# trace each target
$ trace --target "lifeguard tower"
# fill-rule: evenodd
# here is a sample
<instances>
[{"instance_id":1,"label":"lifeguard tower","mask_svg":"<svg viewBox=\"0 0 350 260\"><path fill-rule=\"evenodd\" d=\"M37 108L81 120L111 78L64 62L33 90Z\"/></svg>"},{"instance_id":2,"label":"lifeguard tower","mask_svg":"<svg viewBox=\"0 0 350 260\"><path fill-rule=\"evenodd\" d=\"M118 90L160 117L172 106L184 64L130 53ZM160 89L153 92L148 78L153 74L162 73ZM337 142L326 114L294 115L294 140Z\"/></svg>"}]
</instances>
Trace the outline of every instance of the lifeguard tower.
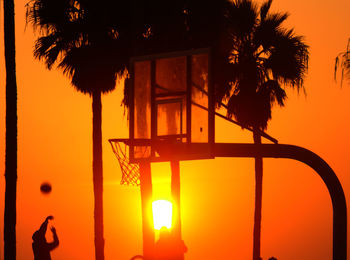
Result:
<instances>
[{"instance_id":1,"label":"lifeguard tower","mask_svg":"<svg viewBox=\"0 0 350 260\"><path fill-rule=\"evenodd\" d=\"M154 162L170 162L172 173L172 196L177 208L177 214L174 218L172 231L177 238L181 240L180 182L180 172L179 161L185 160L213 159L217 157L258 157L288 158L301 161L313 168L321 177L325 183L331 196L333 207L333 260L346 260L347 250L347 228L346 205L344 193L340 183L332 169L320 157L308 150L297 146L277 144L261 144L215 143L215 115L222 116L215 112L213 81L211 71L211 56L210 48L137 57L131 59L130 68L130 77L128 81L129 127L129 139L109 139L122 169L122 183L140 185L142 205L143 229L143 259L151 260L155 241L152 216L148 214L150 210L152 193L151 170L150 164ZM260 134L275 141L264 133Z\"/></svg>"}]
</instances>

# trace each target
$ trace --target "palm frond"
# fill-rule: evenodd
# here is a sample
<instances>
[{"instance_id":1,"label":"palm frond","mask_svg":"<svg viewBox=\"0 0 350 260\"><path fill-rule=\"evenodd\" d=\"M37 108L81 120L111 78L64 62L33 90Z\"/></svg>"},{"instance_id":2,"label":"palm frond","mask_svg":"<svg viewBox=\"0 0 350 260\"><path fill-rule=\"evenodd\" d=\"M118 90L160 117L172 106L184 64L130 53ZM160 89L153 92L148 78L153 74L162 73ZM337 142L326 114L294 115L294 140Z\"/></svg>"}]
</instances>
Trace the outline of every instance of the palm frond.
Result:
<instances>
[{"instance_id":1,"label":"palm frond","mask_svg":"<svg viewBox=\"0 0 350 260\"><path fill-rule=\"evenodd\" d=\"M272 2L272 0L267 0L269 1L264 2L261 7L260 10L260 20L263 21L264 21L266 17L268 12L270 9Z\"/></svg>"},{"instance_id":2,"label":"palm frond","mask_svg":"<svg viewBox=\"0 0 350 260\"><path fill-rule=\"evenodd\" d=\"M279 106L284 106L284 102L287 96L285 91L278 82L279 81L273 80L269 80L265 82L264 82L259 89L259 92L262 92L267 93L265 94L269 96L269 102L273 105L276 101Z\"/></svg>"},{"instance_id":3,"label":"palm frond","mask_svg":"<svg viewBox=\"0 0 350 260\"><path fill-rule=\"evenodd\" d=\"M78 47L82 46L82 38L81 34L77 33L73 31L66 31L62 33L58 31L47 34L38 38L35 42L34 49L33 53L35 58L39 59L44 61L48 69L51 69L54 64L58 59L59 55L64 56L67 51L72 47Z\"/></svg>"},{"instance_id":4,"label":"palm frond","mask_svg":"<svg viewBox=\"0 0 350 260\"><path fill-rule=\"evenodd\" d=\"M248 35L249 33L253 31L257 21L258 13L258 8L256 4L249 0L234 0L232 6L228 12L229 26L231 30L231 34L242 39Z\"/></svg>"},{"instance_id":5,"label":"palm frond","mask_svg":"<svg viewBox=\"0 0 350 260\"><path fill-rule=\"evenodd\" d=\"M90 94L97 88L103 93L107 93L113 90L115 87L117 76L123 74L126 68L125 64L128 56L123 53L123 49L116 50L113 54L109 53L110 49L106 46L104 47L91 45L77 48L72 48L67 52L62 60L59 64L58 67L63 70L64 74L71 78L71 83L78 91Z\"/></svg>"},{"instance_id":6,"label":"palm frond","mask_svg":"<svg viewBox=\"0 0 350 260\"><path fill-rule=\"evenodd\" d=\"M297 88L298 90L303 88L303 79L307 73L308 67L309 48L304 42L303 37L294 35L293 30L280 30L275 39L276 41L272 50L270 56L267 60L266 66L272 70L274 77L283 83Z\"/></svg>"},{"instance_id":7,"label":"palm frond","mask_svg":"<svg viewBox=\"0 0 350 260\"><path fill-rule=\"evenodd\" d=\"M287 13L275 13L271 14L267 14L267 17L259 23L254 34L254 42L257 46L262 45L265 52L270 51L270 48L275 45L276 40L276 36L278 39L279 35L278 36L281 24L288 18L289 14Z\"/></svg>"},{"instance_id":8,"label":"palm frond","mask_svg":"<svg viewBox=\"0 0 350 260\"><path fill-rule=\"evenodd\" d=\"M234 117L237 121L245 127L259 128L260 130L266 129L268 120L272 119L271 118L271 104L269 101L270 98L267 92L262 91L253 93L244 91L240 91L230 97L227 105L227 116L230 118ZM242 90L242 85L238 87Z\"/></svg>"},{"instance_id":9,"label":"palm frond","mask_svg":"<svg viewBox=\"0 0 350 260\"><path fill-rule=\"evenodd\" d=\"M72 10L71 5L73 1L65 0L58 1L46 0L32 0L26 4L26 21L31 24L35 30L39 30L39 32L47 34L52 32L56 30L69 21L69 10Z\"/></svg>"},{"instance_id":10,"label":"palm frond","mask_svg":"<svg viewBox=\"0 0 350 260\"><path fill-rule=\"evenodd\" d=\"M278 29L281 25L289 16L289 14L287 13L271 13L273 14L268 14L266 18L262 23L266 23L267 24L271 27Z\"/></svg>"},{"instance_id":11,"label":"palm frond","mask_svg":"<svg viewBox=\"0 0 350 260\"><path fill-rule=\"evenodd\" d=\"M340 85L342 86L343 82L343 79L346 78L350 81L350 38L349 38L346 51L339 54L338 55L335 60L334 78L336 81L337 76L337 72L339 67L341 68L341 81Z\"/></svg>"},{"instance_id":12,"label":"palm frond","mask_svg":"<svg viewBox=\"0 0 350 260\"><path fill-rule=\"evenodd\" d=\"M232 83L236 81L236 77L238 77L237 73L238 71L235 64L232 64L228 58L220 58L216 57L213 61L213 78L215 93L215 98L217 106L220 107L221 103L221 101L226 99L230 94L233 87Z\"/></svg>"},{"instance_id":13,"label":"palm frond","mask_svg":"<svg viewBox=\"0 0 350 260\"><path fill-rule=\"evenodd\" d=\"M41 37L36 40L34 47L34 57L40 60L42 59L46 59L48 54L48 51L55 46L56 43L58 39L56 34L49 34L51 35L43 36ZM48 68L52 66L47 65L48 67Z\"/></svg>"}]
</instances>

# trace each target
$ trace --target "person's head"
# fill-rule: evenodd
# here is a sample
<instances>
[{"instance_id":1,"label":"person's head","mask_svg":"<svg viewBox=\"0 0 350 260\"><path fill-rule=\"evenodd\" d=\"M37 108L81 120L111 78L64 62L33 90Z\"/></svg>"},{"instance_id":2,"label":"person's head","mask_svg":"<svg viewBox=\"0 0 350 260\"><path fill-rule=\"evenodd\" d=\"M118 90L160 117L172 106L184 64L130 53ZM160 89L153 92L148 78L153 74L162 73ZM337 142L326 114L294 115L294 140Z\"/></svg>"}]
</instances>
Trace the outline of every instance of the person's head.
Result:
<instances>
[{"instance_id":1,"label":"person's head","mask_svg":"<svg viewBox=\"0 0 350 260\"><path fill-rule=\"evenodd\" d=\"M36 242L42 242L46 241L45 234L40 233L42 232L36 231L35 231L32 237L33 241Z\"/></svg>"}]
</instances>

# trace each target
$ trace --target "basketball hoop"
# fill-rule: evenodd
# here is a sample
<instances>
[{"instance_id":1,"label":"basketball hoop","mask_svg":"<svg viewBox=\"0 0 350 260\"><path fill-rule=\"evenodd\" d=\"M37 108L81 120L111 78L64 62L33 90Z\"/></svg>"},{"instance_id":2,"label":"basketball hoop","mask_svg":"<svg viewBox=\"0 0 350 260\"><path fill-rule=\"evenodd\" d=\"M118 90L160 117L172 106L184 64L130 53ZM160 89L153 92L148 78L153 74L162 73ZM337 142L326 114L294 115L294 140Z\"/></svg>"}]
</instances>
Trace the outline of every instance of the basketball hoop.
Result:
<instances>
[{"instance_id":1,"label":"basketball hoop","mask_svg":"<svg viewBox=\"0 0 350 260\"><path fill-rule=\"evenodd\" d=\"M122 139L110 139L109 141L112 147L112 149L118 160L121 169L122 175L121 181L120 184L122 185L139 186L140 184L140 174L139 165L136 163L130 163L129 156L129 150L128 152L129 147L126 143L126 141Z\"/></svg>"}]
</instances>

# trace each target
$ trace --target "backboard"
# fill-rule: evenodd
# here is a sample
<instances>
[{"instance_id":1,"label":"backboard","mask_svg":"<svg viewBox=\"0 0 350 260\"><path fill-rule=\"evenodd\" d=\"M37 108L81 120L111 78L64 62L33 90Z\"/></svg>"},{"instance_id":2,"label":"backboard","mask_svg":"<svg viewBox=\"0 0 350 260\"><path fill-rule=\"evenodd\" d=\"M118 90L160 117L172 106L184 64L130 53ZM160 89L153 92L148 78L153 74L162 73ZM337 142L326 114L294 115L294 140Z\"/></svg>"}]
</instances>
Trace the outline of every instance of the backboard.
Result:
<instances>
[{"instance_id":1,"label":"backboard","mask_svg":"<svg viewBox=\"0 0 350 260\"><path fill-rule=\"evenodd\" d=\"M130 162L139 162L143 160L154 161L168 161L174 159L180 160L213 158L214 130L214 110L213 89L211 81L210 56L210 49L199 49L188 51L167 53L131 58L129 105L130 125L129 140ZM191 145L193 143L203 143L208 144L207 148L196 152Z\"/></svg>"}]
</instances>

